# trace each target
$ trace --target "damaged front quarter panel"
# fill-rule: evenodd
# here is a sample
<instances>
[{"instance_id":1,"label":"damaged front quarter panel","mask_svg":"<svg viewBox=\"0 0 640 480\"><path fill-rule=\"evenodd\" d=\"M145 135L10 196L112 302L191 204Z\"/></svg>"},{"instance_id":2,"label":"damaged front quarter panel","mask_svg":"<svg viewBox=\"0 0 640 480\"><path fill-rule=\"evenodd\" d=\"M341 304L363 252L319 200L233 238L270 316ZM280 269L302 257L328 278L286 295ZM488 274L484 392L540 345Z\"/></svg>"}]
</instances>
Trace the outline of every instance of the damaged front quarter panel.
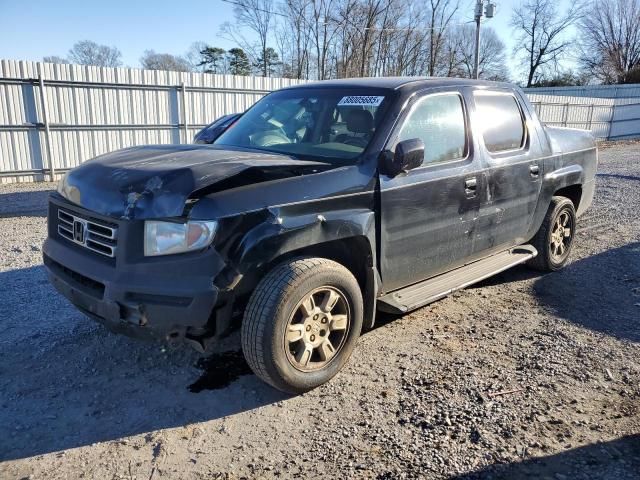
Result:
<instances>
[{"instance_id":1,"label":"damaged front quarter panel","mask_svg":"<svg viewBox=\"0 0 640 480\"><path fill-rule=\"evenodd\" d=\"M233 288L247 272L259 269L286 253L300 250L306 247L348 238L363 237L371 247L375 244L374 183L373 171L362 165L354 165L317 173L272 181L258 186L248 185L207 195L194 203L188 217L196 220L219 219L220 225L215 247L227 260L226 285L220 287Z\"/></svg>"}]
</instances>

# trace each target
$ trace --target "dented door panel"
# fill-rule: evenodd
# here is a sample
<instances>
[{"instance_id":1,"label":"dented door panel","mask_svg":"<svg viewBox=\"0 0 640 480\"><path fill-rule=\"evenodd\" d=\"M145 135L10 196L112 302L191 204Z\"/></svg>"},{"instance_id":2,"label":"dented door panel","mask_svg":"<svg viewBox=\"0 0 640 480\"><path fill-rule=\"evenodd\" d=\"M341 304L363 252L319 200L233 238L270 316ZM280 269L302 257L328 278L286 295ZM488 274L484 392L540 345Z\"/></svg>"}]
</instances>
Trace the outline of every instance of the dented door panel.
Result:
<instances>
[{"instance_id":1,"label":"dented door panel","mask_svg":"<svg viewBox=\"0 0 640 480\"><path fill-rule=\"evenodd\" d=\"M423 280L465 260L472 254L473 238L478 210L485 194L485 178L482 174L481 158L477 155L477 146L471 131L466 128L467 150L464 159L426 165L394 177L380 175L380 266L384 290L389 291ZM463 93L459 90L434 89L424 91L416 100L434 94ZM463 109L468 126L467 108ZM425 150L430 147L425 141Z\"/></svg>"},{"instance_id":2,"label":"dented door panel","mask_svg":"<svg viewBox=\"0 0 640 480\"><path fill-rule=\"evenodd\" d=\"M518 103L525 131L524 143L521 147L511 151L492 153L486 148L481 132L477 133L485 165L486 187L485 201L480 207L473 249L475 255L479 255L526 242L529 229L533 219L541 186L543 167L540 160L544 153L538 138L538 130L530 112L519 96L514 91L495 89L498 94L512 97ZM471 114L476 116L477 108L475 104Z\"/></svg>"}]
</instances>

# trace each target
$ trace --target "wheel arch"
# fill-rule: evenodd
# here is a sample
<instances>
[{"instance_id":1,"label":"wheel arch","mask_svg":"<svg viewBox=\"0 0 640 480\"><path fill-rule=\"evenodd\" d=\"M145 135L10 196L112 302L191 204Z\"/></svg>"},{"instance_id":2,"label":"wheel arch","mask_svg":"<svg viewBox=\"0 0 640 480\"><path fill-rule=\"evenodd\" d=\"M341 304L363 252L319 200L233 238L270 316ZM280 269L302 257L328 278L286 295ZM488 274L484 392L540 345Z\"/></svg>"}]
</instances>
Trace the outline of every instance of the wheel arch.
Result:
<instances>
[{"instance_id":1,"label":"wheel arch","mask_svg":"<svg viewBox=\"0 0 640 480\"><path fill-rule=\"evenodd\" d=\"M270 223L266 222L256 226L245 238L230 257L229 267L224 278L227 283L224 289L233 290L234 310L243 309L250 295L262 278L277 265L290 259L302 257L318 257L333 260L344 266L354 275L362 291L364 303L364 328L371 328L373 324L376 299L380 283L376 267L375 228L375 220L373 211L360 210L348 212L331 212L321 215L307 215L295 217L276 216L280 222Z\"/></svg>"},{"instance_id":2,"label":"wheel arch","mask_svg":"<svg viewBox=\"0 0 640 480\"><path fill-rule=\"evenodd\" d=\"M582 199L582 186L584 182L584 170L580 165L574 164L553 171L545 175L542 184L535 212L527 236L528 240L532 238L541 226L548 209L554 196L563 196L570 199L574 205L576 212Z\"/></svg>"},{"instance_id":3,"label":"wheel arch","mask_svg":"<svg viewBox=\"0 0 640 480\"><path fill-rule=\"evenodd\" d=\"M553 196L560 196L568 198L571 200L577 212L582 196L582 184L576 182L576 184L565 186L556 190L553 194Z\"/></svg>"}]
</instances>

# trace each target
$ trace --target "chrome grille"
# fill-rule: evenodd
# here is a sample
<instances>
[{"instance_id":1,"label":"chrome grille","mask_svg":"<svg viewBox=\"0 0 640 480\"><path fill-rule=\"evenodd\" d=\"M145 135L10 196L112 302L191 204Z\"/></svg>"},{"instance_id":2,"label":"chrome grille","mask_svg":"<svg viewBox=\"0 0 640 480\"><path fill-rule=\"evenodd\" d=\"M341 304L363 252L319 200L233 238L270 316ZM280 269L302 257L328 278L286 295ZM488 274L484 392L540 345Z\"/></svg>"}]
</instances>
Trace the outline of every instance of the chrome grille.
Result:
<instances>
[{"instance_id":1,"label":"chrome grille","mask_svg":"<svg viewBox=\"0 0 640 480\"><path fill-rule=\"evenodd\" d=\"M117 243L117 228L104 223L99 223L94 220L81 217L72 214L59 208L58 213L58 226L57 230L59 235L79 245L92 251L108 257L114 257Z\"/></svg>"}]
</instances>

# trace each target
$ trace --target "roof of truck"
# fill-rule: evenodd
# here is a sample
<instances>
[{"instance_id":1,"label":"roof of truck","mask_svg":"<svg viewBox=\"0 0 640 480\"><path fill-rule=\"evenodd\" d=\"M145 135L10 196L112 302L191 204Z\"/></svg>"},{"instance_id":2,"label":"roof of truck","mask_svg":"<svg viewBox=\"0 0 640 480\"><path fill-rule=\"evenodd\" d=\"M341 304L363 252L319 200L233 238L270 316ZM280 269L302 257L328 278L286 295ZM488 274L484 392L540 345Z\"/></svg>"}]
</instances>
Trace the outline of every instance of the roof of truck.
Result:
<instances>
[{"instance_id":1,"label":"roof of truck","mask_svg":"<svg viewBox=\"0 0 640 480\"><path fill-rule=\"evenodd\" d=\"M343 79L318 81L286 87L290 89L305 88L329 87L342 88L379 88L396 90L406 88L461 86L476 85L494 87L509 87L513 89L514 85L506 83L460 78L406 76L408 77L372 77L350 78Z\"/></svg>"}]
</instances>

